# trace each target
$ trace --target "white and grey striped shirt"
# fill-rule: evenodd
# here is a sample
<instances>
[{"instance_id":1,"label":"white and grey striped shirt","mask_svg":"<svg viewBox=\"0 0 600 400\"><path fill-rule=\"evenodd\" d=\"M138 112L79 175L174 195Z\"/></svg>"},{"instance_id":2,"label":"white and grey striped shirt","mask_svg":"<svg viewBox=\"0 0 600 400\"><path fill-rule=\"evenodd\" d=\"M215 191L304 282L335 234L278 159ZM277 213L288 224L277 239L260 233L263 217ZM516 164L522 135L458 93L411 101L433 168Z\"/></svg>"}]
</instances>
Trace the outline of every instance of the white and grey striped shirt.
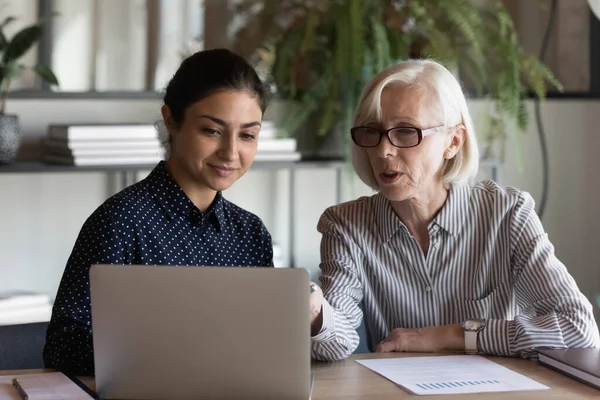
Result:
<instances>
[{"instance_id":1,"label":"white and grey striped shirt","mask_svg":"<svg viewBox=\"0 0 600 400\"><path fill-rule=\"evenodd\" d=\"M319 360L339 360L348 356L358 347L359 339L356 330L364 317L359 304L363 305L367 333L372 349L395 328L415 328L459 323L470 318L486 318L488 326L478 334L478 349L486 354L532 356L538 347L600 347L600 339L591 304L581 292L563 264L559 261L535 211L533 198L527 193L513 188L502 188L491 180L452 187L446 203L429 227L430 247L426 256L418 243L394 212L389 201L381 193L328 208L318 222L318 231L322 233L321 252L321 281L325 299L323 307L323 328L312 340L312 357Z\"/></svg>"}]
</instances>

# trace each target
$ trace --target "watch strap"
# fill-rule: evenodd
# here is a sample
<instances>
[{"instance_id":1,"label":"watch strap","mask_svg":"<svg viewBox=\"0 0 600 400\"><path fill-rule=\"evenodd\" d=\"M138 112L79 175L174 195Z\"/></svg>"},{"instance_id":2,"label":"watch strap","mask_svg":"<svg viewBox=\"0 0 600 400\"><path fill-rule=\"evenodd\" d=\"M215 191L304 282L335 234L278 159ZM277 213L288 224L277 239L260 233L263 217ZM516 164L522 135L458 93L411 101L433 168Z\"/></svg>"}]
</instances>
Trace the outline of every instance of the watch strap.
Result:
<instances>
[{"instance_id":1,"label":"watch strap","mask_svg":"<svg viewBox=\"0 0 600 400\"><path fill-rule=\"evenodd\" d=\"M466 331L465 329L464 333L465 343L465 350L467 354L477 354L478 352L477 343L477 339L478 331Z\"/></svg>"}]
</instances>

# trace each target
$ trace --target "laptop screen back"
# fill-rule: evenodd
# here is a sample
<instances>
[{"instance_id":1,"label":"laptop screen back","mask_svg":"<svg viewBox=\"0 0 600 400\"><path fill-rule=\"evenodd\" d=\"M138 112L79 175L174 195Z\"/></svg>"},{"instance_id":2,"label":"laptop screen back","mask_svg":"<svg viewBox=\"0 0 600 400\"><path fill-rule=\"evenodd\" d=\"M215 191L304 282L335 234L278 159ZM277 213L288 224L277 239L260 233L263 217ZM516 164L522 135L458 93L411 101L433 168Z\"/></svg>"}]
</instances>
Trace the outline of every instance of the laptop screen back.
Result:
<instances>
[{"instance_id":1,"label":"laptop screen back","mask_svg":"<svg viewBox=\"0 0 600 400\"><path fill-rule=\"evenodd\" d=\"M93 265L90 271L92 313L97 393L103 398L182 399L186 398L239 399L251 398L272 399L308 399L310 394L309 276L307 270L283 268L142 266L138 265Z\"/></svg>"}]
</instances>

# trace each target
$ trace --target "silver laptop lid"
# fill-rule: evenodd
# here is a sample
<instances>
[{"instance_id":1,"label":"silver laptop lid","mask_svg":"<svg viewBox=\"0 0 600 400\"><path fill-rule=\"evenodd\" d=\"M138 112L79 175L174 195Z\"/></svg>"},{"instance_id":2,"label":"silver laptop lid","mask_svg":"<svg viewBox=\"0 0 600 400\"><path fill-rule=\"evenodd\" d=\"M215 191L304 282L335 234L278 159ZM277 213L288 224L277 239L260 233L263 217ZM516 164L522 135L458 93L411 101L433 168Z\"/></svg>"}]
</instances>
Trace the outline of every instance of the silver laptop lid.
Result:
<instances>
[{"instance_id":1,"label":"silver laptop lid","mask_svg":"<svg viewBox=\"0 0 600 400\"><path fill-rule=\"evenodd\" d=\"M145 266L135 265L93 265L90 272L94 354L97 391L100 397L110 399L200 399L308 399L310 395L309 273L304 269L276 268Z\"/></svg>"}]
</instances>

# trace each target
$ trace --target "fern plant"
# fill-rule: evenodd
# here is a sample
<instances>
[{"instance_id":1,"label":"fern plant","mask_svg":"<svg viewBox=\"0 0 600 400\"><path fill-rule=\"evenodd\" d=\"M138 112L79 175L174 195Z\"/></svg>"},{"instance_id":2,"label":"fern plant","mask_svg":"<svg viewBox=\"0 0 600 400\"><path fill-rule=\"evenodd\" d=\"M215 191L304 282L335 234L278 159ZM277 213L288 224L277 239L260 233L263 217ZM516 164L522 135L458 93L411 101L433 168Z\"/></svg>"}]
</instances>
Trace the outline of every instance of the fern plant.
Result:
<instances>
[{"instance_id":1,"label":"fern plant","mask_svg":"<svg viewBox=\"0 0 600 400\"><path fill-rule=\"evenodd\" d=\"M276 87L278 95L292 104L281 128L289 135L293 135L308 121L318 121L314 134L323 139L332 133L338 121L345 132L349 130L358 98L366 82L377 72L401 60L413 58L430 58L438 60L449 68L460 71L460 77L468 78L478 96L494 99L485 136L481 140L485 145L484 156L491 156L494 143L501 142L503 150L507 132L507 120L512 120L521 132L528 127L528 114L525 107L525 99L530 91L543 100L549 84L562 91L562 86L548 68L533 55L527 54L518 39L512 19L500 0L488 0L484 8L475 6L471 0L241 0L236 11L247 22L237 33L235 50L252 59L257 67Z\"/></svg>"}]
</instances>

